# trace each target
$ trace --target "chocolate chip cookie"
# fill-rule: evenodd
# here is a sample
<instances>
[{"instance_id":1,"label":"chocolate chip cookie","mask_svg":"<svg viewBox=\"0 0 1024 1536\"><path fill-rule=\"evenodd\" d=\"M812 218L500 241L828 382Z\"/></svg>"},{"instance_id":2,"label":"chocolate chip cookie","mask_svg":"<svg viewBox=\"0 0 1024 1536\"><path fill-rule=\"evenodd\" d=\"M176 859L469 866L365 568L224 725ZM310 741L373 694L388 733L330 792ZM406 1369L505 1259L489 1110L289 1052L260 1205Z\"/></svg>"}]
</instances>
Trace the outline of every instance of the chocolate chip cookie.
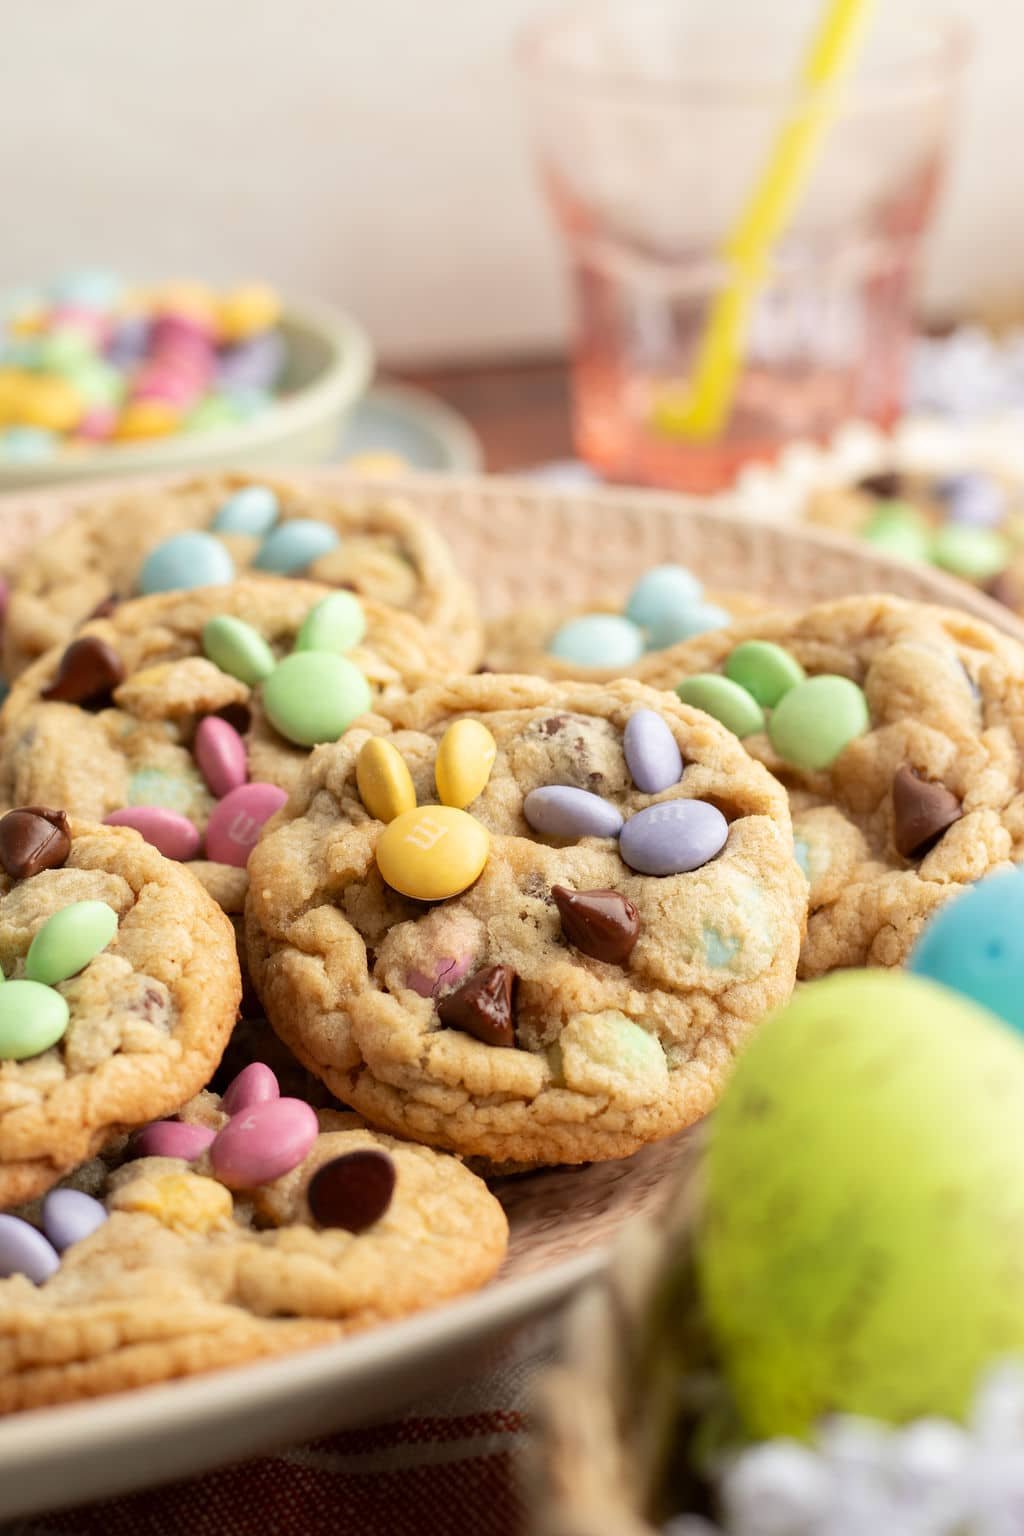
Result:
<instances>
[{"instance_id":1,"label":"chocolate chip cookie","mask_svg":"<svg viewBox=\"0 0 1024 1536\"><path fill-rule=\"evenodd\" d=\"M4 706L0 772L0 802L56 804L85 819L132 825L170 857L186 861L226 910L240 913L244 900L246 859L264 821L278 808L298 776L312 744L333 739L370 704L452 670L454 661L413 616L312 583L270 578L139 599L87 624L65 650L52 650L20 676Z\"/></svg>"},{"instance_id":2,"label":"chocolate chip cookie","mask_svg":"<svg viewBox=\"0 0 1024 1536\"><path fill-rule=\"evenodd\" d=\"M207 1092L184 1108L176 1129L199 1144L177 1156L146 1154L52 1192L44 1203L0 1219L0 1259L16 1272L0 1284L0 1412L87 1398L329 1342L390 1319L398 1318L480 1286L498 1270L507 1246L507 1222L497 1199L456 1159L374 1133L354 1114L312 1110L298 1101L270 1098L244 1103L232 1087L222 1101ZM238 1143L258 1143L248 1179L239 1170ZM304 1134L286 1130L289 1101Z\"/></svg>"},{"instance_id":3,"label":"chocolate chip cookie","mask_svg":"<svg viewBox=\"0 0 1024 1536\"><path fill-rule=\"evenodd\" d=\"M0 820L0 1106L0 1208L33 1197L102 1147L112 1135L176 1109L208 1082L234 1026L241 990L232 926L189 871L166 859L129 830L86 825L58 810L35 806L11 811Z\"/></svg>"},{"instance_id":4,"label":"chocolate chip cookie","mask_svg":"<svg viewBox=\"0 0 1024 1536\"><path fill-rule=\"evenodd\" d=\"M961 613L888 597L859 596L813 607L798 617L774 616L744 621L721 633L702 636L664 654L657 681L718 712L789 791L797 851L810 882L810 913L799 975L811 978L839 967L901 964L931 911L966 884L1024 854L1024 652L1012 639Z\"/></svg>"},{"instance_id":5,"label":"chocolate chip cookie","mask_svg":"<svg viewBox=\"0 0 1024 1536\"><path fill-rule=\"evenodd\" d=\"M414 614L456 659L458 670L474 670L481 657L482 637L473 591L458 572L444 539L427 521L397 499L384 498L370 509L350 507L339 492L311 481L221 473L140 491L123 491L86 503L56 534L38 544L21 566L10 600L5 629L5 674L11 679L52 646L65 644L80 624L111 605L156 590L139 580L155 550L188 534L193 542L179 546L183 557L177 579L164 584L191 588L204 581L222 583L251 572L293 575L354 591L359 595Z\"/></svg>"},{"instance_id":6,"label":"chocolate chip cookie","mask_svg":"<svg viewBox=\"0 0 1024 1536\"><path fill-rule=\"evenodd\" d=\"M285 811L253 852L246 925L251 974L272 1023L303 1063L371 1122L419 1141L506 1164L572 1163L623 1156L694 1121L711 1107L737 1049L760 1018L792 989L806 902L806 883L794 858L784 792L720 724L672 697L631 682L559 685L524 677L482 676L434 686L385 707L309 761Z\"/></svg>"}]
</instances>

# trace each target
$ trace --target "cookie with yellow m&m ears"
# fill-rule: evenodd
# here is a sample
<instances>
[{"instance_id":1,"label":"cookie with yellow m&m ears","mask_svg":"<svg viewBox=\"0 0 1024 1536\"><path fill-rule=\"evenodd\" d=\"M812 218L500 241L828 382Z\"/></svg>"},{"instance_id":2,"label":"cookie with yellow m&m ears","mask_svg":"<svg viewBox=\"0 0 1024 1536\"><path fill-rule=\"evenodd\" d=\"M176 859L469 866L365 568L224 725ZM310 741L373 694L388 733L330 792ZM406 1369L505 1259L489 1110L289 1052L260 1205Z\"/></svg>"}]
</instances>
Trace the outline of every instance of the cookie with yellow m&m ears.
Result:
<instances>
[{"instance_id":1,"label":"cookie with yellow m&m ears","mask_svg":"<svg viewBox=\"0 0 1024 1536\"><path fill-rule=\"evenodd\" d=\"M233 929L211 897L187 871L125 829L85 825L57 809L35 806L14 809L0 819L0 1202L2 1209L42 1192L121 1133L174 1110L207 1083L230 1037L242 992Z\"/></svg>"},{"instance_id":2,"label":"cookie with yellow m&m ears","mask_svg":"<svg viewBox=\"0 0 1024 1536\"><path fill-rule=\"evenodd\" d=\"M663 652L652 681L720 718L788 789L799 858L810 880L810 912L800 963L800 976L810 978L840 967L902 964L929 914L956 892L992 870L1024 858L1024 648L967 614L886 596L856 596L812 607L799 615L754 617Z\"/></svg>"},{"instance_id":3,"label":"cookie with yellow m&m ears","mask_svg":"<svg viewBox=\"0 0 1024 1536\"><path fill-rule=\"evenodd\" d=\"M0 1412L90 1397L322 1344L439 1303L489 1281L505 1255L508 1232L504 1211L483 1182L454 1158L378 1134L354 1114L320 1110L282 1094L273 1073L258 1064L245 1069L220 1097L204 1091L171 1119L143 1129L109 1168L95 1164L35 1204L0 1217L0 1306Z\"/></svg>"},{"instance_id":4,"label":"cookie with yellow m&m ears","mask_svg":"<svg viewBox=\"0 0 1024 1536\"><path fill-rule=\"evenodd\" d=\"M784 792L723 726L674 697L633 683L555 684L524 677L480 676L431 687L383 707L310 761L287 806L253 852L246 922L250 971L271 1023L307 1068L374 1124L426 1143L503 1164L568 1163L623 1156L692 1122L709 1109L746 1034L793 988L807 886L795 860Z\"/></svg>"}]
</instances>

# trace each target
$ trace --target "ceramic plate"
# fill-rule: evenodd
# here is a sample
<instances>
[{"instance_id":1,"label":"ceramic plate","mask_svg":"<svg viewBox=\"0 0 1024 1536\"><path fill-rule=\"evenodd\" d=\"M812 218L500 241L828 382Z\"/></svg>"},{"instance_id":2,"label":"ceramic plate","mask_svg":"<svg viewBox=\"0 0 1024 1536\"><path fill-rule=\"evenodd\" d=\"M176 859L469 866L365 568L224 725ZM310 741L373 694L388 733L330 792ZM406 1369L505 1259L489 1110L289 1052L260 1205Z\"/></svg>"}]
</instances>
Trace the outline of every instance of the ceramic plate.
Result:
<instances>
[{"instance_id":1,"label":"ceramic plate","mask_svg":"<svg viewBox=\"0 0 1024 1536\"><path fill-rule=\"evenodd\" d=\"M611 1241L630 1217L659 1207L689 1155L692 1139L685 1133L621 1161L497 1180L494 1186L508 1213L512 1235L509 1256L498 1278L482 1291L439 1309L319 1349L90 1402L20 1414L0 1422L0 1519L48 1510L199 1473L211 1467L314 1435L320 1436L400 1409L423 1394L425 1381L434 1390L469 1375L528 1324L553 1311L579 1284L599 1272Z\"/></svg>"},{"instance_id":2,"label":"ceramic plate","mask_svg":"<svg viewBox=\"0 0 1024 1536\"><path fill-rule=\"evenodd\" d=\"M341 463L358 455L383 453L396 455L409 469L417 471L472 473L482 468L482 451L478 439L464 418L438 398L413 386L383 383L373 386L355 407L343 428L334 459Z\"/></svg>"}]
</instances>

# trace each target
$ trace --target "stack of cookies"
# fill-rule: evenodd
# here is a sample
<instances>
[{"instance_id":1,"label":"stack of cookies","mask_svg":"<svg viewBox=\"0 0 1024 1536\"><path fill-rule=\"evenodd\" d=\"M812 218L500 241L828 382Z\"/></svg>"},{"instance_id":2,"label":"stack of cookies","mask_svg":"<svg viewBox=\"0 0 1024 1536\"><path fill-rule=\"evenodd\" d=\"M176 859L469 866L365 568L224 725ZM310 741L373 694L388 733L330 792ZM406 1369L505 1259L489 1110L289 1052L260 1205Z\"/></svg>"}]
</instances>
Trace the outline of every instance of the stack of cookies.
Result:
<instances>
[{"instance_id":1,"label":"stack of cookies","mask_svg":"<svg viewBox=\"0 0 1024 1536\"><path fill-rule=\"evenodd\" d=\"M687 614L632 612L631 657L554 650L518 616L486 639L471 591L436 531L399 503L356 511L326 487L223 475L89 505L23 563L8 604L4 652L11 685L0 727L0 1410L84 1397L334 1339L484 1284L503 1262L508 1223L487 1179L519 1170L625 1157L709 1112L747 1035L806 978L851 965L899 965L928 914L962 885L1020 856L1024 842L1024 650L973 619L891 598L854 598L794 614L752 612L750 600L698 601L686 572L658 573L646 595L691 592ZM552 634L580 615L551 616Z\"/></svg>"}]
</instances>

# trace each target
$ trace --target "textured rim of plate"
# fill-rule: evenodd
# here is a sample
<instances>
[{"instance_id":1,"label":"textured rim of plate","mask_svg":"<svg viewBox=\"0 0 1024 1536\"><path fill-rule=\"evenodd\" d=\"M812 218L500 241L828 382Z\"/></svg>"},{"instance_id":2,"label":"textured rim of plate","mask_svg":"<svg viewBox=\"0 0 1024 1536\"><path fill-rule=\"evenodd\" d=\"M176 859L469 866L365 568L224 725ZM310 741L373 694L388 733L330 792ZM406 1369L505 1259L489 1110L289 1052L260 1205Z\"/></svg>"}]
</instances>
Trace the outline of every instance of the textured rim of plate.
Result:
<instances>
[{"instance_id":1,"label":"textured rim of plate","mask_svg":"<svg viewBox=\"0 0 1024 1536\"><path fill-rule=\"evenodd\" d=\"M601 1247L520 1279L499 1280L481 1290L437 1308L329 1344L263 1360L60 1406L22 1411L0 1420L0 1518L5 1519L196 1475L226 1461L260 1453L282 1442L273 1411L331 1384L348 1392L390 1363L482 1343L492 1336L511 1332L552 1309L578 1287L597 1276L607 1261L609 1247ZM247 1437L245 1449L233 1456L217 1449L218 1438L211 1435L209 1456L186 1453L182 1465L152 1478L145 1463L128 1464L127 1474L101 1477L102 1491L80 1492L79 1478L72 1476L67 1494L59 1481L51 1483L48 1504L23 1486L44 1477L57 1478L60 1461L78 1463L116 1450L121 1459L188 1426L194 1436L199 1420L213 1427L235 1421L266 1426ZM405 1403L416 1394L400 1394Z\"/></svg>"}]
</instances>

